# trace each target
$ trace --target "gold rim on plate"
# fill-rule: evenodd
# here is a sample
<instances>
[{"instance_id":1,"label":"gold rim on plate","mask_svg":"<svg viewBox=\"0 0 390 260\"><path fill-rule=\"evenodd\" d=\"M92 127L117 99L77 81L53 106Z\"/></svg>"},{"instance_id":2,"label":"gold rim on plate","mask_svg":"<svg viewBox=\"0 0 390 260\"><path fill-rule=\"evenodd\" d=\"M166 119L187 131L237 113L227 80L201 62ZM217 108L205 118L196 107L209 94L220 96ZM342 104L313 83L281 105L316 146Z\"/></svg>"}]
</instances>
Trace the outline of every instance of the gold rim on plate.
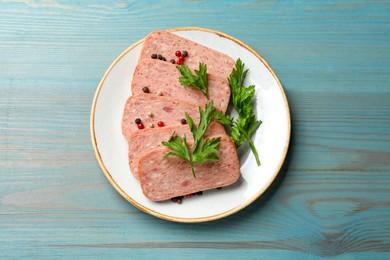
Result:
<instances>
[{"instance_id":1,"label":"gold rim on plate","mask_svg":"<svg viewBox=\"0 0 390 260\"><path fill-rule=\"evenodd\" d=\"M173 217L155 211L140 204L133 199L126 193L122 189L115 181L105 166L100 155L96 140L94 125L96 104L99 97L100 91L107 77L116 64L129 52L145 40L145 37L131 45L116 58L109 67L102 78L95 93L91 109L90 122L90 127L91 139L95 154L95 155L100 166L108 180L111 184L126 200L139 209L149 214L162 219L170 221L188 223L205 222L223 218L233 214L247 207L262 195L275 179L279 172L284 162L288 150L290 138L291 126L289 106L284 90L278 78L275 73L269 65L256 51L246 44L230 35L215 30L196 27L184 27L182 28L175 28L167 29L169 32L194 30L212 33L232 41L243 47L249 51L264 64L277 83L283 96L286 112L287 110L287 134L286 139L287 141L284 147L282 159L269 181L252 198L241 205L222 213L206 217L192 218Z\"/></svg>"}]
</instances>

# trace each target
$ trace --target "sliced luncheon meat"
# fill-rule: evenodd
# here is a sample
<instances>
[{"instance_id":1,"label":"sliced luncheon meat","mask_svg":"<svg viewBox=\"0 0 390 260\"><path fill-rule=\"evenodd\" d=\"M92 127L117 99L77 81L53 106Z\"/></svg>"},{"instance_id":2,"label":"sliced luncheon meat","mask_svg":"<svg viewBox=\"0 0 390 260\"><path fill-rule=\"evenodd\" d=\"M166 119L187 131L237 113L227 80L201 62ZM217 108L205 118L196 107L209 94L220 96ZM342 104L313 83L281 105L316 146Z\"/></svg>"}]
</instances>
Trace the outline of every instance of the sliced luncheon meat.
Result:
<instances>
[{"instance_id":1,"label":"sliced luncheon meat","mask_svg":"<svg viewBox=\"0 0 390 260\"><path fill-rule=\"evenodd\" d=\"M196 163L195 168L196 178L193 177L189 162L175 156L171 156L165 159L161 159L170 149L166 147L157 148L141 156L138 167L138 176L144 195L151 200L156 201L163 201L175 197L225 186L235 183L240 178L240 167L235 146L232 140L227 135L222 135L218 154L219 160L214 162Z\"/></svg>"},{"instance_id":2,"label":"sliced luncheon meat","mask_svg":"<svg viewBox=\"0 0 390 260\"><path fill-rule=\"evenodd\" d=\"M155 128L176 125L181 125L181 119L185 119L185 113L186 111L195 122L199 122L199 106L202 106L171 98L162 96L158 96L154 94L139 94L130 96L126 102L122 119L122 133L128 141L131 134L137 131L142 131L146 128Z\"/></svg>"},{"instance_id":3,"label":"sliced luncheon meat","mask_svg":"<svg viewBox=\"0 0 390 260\"><path fill-rule=\"evenodd\" d=\"M158 128L148 128L141 131L134 132L128 139L128 151L129 165L132 172L137 178L138 174L138 165L139 157L148 152L154 149L159 147L163 147L162 141L168 141L173 132L177 135L182 136L185 134L187 138L187 141L191 142L193 141L192 134L187 123L183 125L169 126ZM220 124L216 122L212 122L209 126L208 130L205 134L205 138L206 137L214 135L219 135L226 134L224 127Z\"/></svg>"},{"instance_id":4,"label":"sliced luncheon meat","mask_svg":"<svg viewBox=\"0 0 390 260\"><path fill-rule=\"evenodd\" d=\"M159 30L151 33L145 38L139 59L139 61L145 58L151 58L153 54L162 55L168 63L171 59L178 60L178 58L175 54L176 51L187 52L188 54L183 64L192 69L198 69L199 63L203 63L207 64L207 72L223 78L227 79L235 65L235 63L233 59L227 55L218 51L209 48L205 46L182 37L170 32Z\"/></svg>"},{"instance_id":5,"label":"sliced luncheon meat","mask_svg":"<svg viewBox=\"0 0 390 260\"><path fill-rule=\"evenodd\" d=\"M159 91L165 96L171 97L192 103L199 104L205 104L212 100L214 101L214 105L216 109L224 113L225 113L229 102L230 94L230 88L226 79L216 76L213 74L208 74L208 87L209 99L200 91L187 86L183 86L178 82L181 75L180 71L176 67L176 65L159 60L151 59L143 59L139 61L134 73L131 87L133 95L145 92L156 93Z\"/></svg>"}]
</instances>

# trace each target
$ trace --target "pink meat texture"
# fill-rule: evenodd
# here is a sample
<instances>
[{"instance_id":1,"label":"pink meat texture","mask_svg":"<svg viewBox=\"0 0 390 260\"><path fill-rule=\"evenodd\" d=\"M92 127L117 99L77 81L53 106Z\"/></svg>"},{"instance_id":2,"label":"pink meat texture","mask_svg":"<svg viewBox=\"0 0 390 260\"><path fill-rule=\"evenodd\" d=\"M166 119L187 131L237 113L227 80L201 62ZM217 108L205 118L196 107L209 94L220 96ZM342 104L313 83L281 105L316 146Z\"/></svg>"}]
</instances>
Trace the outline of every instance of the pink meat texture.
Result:
<instances>
[{"instance_id":1,"label":"pink meat texture","mask_svg":"<svg viewBox=\"0 0 390 260\"><path fill-rule=\"evenodd\" d=\"M198 90L185 86L183 86L178 82L181 75L179 71L174 64L164 61L152 59L141 59L139 62L135 70L133 77L131 89L133 94L143 93L143 88L148 87L150 93L162 92L163 95L196 104L205 104L213 100L214 102L214 107L225 114L229 101L230 95L230 88L226 79L216 76L213 74L208 74L208 87L209 99Z\"/></svg>"},{"instance_id":2,"label":"pink meat texture","mask_svg":"<svg viewBox=\"0 0 390 260\"><path fill-rule=\"evenodd\" d=\"M218 155L220 160L213 162L197 163L195 166L196 178L193 177L189 162L175 156L171 156L163 160L161 159L170 149L166 147L157 148L140 157L138 169L138 175L142 190L145 196L153 201L163 201L175 197L215 188L226 186L235 183L240 176L240 165L235 146L230 137L223 135L220 142Z\"/></svg>"},{"instance_id":3,"label":"pink meat texture","mask_svg":"<svg viewBox=\"0 0 390 260\"><path fill-rule=\"evenodd\" d=\"M218 51L209 48L205 46L179 36L173 33L161 30L150 33L146 38L145 38L139 59L150 58L152 54L160 54L165 57L167 61L173 59L177 60L175 53L177 50L182 51L187 51L189 56L185 58L184 65L186 65L192 69L198 69L200 62L207 64L207 72L210 74L216 75L222 78L227 79L235 65L234 60L227 55Z\"/></svg>"},{"instance_id":4,"label":"pink meat texture","mask_svg":"<svg viewBox=\"0 0 390 260\"><path fill-rule=\"evenodd\" d=\"M122 119L122 133L128 142L128 155L130 171L138 178L144 195L152 201L160 201L201 191L227 186L236 182L240 176L240 165L235 145L231 138L227 136L224 127L215 121L211 123L204 138L221 138L218 154L220 160L212 162L194 163L196 178L192 174L190 162L175 156L164 158L162 157L172 149L162 145L162 141L168 141L173 133L180 136L186 135L189 148L193 145L193 137L188 125L183 120L187 112L195 123L199 122L199 107L203 107L213 99L215 109L225 113L227 109L231 93L227 80L236 63L227 55L166 31L156 31L149 34L145 39L133 77L131 87L132 94L126 102ZM176 65L169 62L171 59L178 60L175 54L176 50L189 52L183 61L192 71L199 69L199 63L205 63L207 68L209 100L198 90L180 85L179 80L181 74ZM162 55L167 61L151 58L152 54ZM141 120L142 128L136 121L137 117ZM163 125L159 126L160 121Z\"/></svg>"},{"instance_id":5,"label":"pink meat texture","mask_svg":"<svg viewBox=\"0 0 390 260\"><path fill-rule=\"evenodd\" d=\"M192 134L187 123L186 125L181 125L171 126L159 128L150 128L135 132L129 137L128 142L128 151L129 165L131 170L134 175L138 178L138 164L140 156L154 149L159 147L163 147L162 141L168 141L173 132L177 135L181 136L186 135L188 141L193 141ZM220 124L216 122L212 122L204 136L209 136L226 134L224 127Z\"/></svg>"},{"instance_id":6,"label":"pink meat texture","mask_svg":"<svg viewBox=\"0 0 390 260\"><path fill-rule=\"evenodd\" d=\"M163 122L164 126L181 125L181 119L185 118L185 111L193 118L194 122L199 122L199 105L194 104L167 97L154 95L156 94L149 94L143 94L133 95L129 97L125 105L122 121L122 132L126 139L128 140L131 134L137 131L144 131L138 129L135 119L140 118L145 128L149 128L149 124L153 124L154 128L158 128L158 123L159 121ZM147 115L151 112L151 116Z\"/></svg>"}]
</instances>

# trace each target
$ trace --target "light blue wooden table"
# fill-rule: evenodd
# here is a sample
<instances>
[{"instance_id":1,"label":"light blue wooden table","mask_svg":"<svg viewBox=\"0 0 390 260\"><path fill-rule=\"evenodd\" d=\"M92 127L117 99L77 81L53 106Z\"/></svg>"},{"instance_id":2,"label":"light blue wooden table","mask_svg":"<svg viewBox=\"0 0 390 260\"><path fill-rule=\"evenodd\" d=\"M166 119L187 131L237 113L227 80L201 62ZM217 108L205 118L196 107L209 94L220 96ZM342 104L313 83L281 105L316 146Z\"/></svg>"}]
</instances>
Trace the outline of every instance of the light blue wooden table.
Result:
<instances>
[{"instance_id":1,"label":"light blue wooden table","mask_svg":"<svg viewBox=\"0 0 390 260\"><path fill-rule=\"evenodd\" d=\"M58 258L73 259L88 258L109 259L113 258L220 259L279 259L336 257L340 259L390 259L390 1L103 1L17 0L0 2L0 259L37 258ZM168 222L143 213L123 199L108 182L95 158L90 140L89 125L91 103L97 86L106 69L123 50L153 30L188 26L206 27L227 33L247 43L266 59L279 77L289 100L292 118L291 146L283 169L267 192L249 207L225 219L201 224L183 224Z\"/></svg>"}]
</instances>

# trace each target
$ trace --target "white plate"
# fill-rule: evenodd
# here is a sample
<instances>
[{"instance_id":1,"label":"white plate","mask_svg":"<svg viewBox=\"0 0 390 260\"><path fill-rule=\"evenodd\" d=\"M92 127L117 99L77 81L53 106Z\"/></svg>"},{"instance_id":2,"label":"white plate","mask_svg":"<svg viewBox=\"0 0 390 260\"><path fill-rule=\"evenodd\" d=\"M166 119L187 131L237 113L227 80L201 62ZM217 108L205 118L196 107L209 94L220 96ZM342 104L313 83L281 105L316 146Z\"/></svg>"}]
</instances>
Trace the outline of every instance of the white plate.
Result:
<instances>
[{"instance_id":1,"label":"white plate","mask_svg":"<svg viewBox=\"0 0 390 260\"><path fill-rule=\"evenodd\" d=\"M264 122L252 138L257 148L262 165L258 167L252 154L247 146L243 146L239 150L242 177L235 185L218 190L205 191L202 196L198 196L188 199L184 198L182 205L170 202L152 202L144 196L137 180L130 171L128 164L127 142L121 133L121 122L124 105L131 92L130 86L134 69L137 63L143 40L138 41L125 50L110 66L103 77L98 87L93 101L91 113L91 137L97 159L105 175L116 190L127 200L138 208L150 214L163 219L180 222L202 222L218 219L232 214L246 207L259 197L270 185L277 175L285 158L289 144L290 132L290 116L287 100L282 87L274 72L261 56L248 46L235 38L220 32L201 28L179 28L169 30L174 33L230 55L235 60L240 57L249 71L245 85L256 85L256 116Z\"/></svg>"}]
</instances>

